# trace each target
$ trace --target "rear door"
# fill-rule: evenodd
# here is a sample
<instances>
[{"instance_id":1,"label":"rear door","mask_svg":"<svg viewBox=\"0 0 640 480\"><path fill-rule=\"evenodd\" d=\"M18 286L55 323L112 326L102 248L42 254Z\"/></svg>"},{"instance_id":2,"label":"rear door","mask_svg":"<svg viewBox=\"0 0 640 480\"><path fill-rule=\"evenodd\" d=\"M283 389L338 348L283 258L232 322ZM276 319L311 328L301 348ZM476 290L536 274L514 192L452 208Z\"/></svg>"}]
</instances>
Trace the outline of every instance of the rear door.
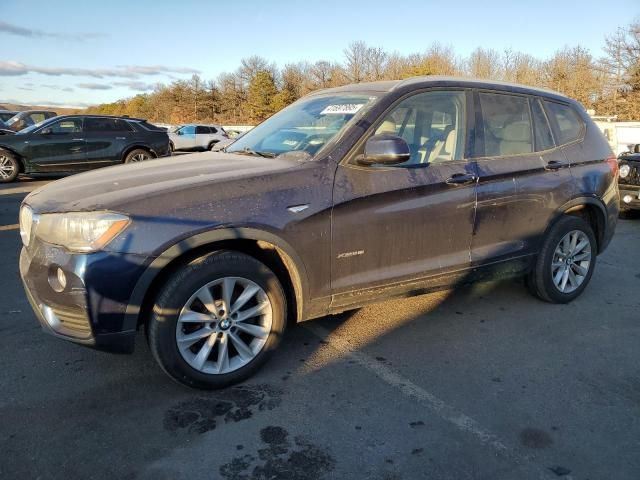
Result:
<instances>
[{"instance_id":1,"label":"rear door","mask_svg":"<svg viewBox=\"0 0 640 480\"><path fill-rule=\"evenodd\" d=\"M476 150L480 155L476 160L479 178L477 211L470 258L475 265L529 254L535 252L540 239L559 202L565 201L570 197L573 187L569 166L561 150L555 147L546 117L537 98L526 95L491 91L479 91L475 94L478 126L476 140Z\"/></svg>"},{"instance_id":2,"label":"rear door","mask_svg":"<svg viewBox=\"0 0 640 480\"><path fill-rule=\"evenodd\" d=\"M334 205L332 217L332 287L334 294L333 307L356 302L355 292L376 287L422 280L426 277L468 267L475 202L475 181L474 164L466 159L469 113L472 109L471 94L464 90L430 90L402 99L385 114L363 139L353 157L339 166L334 180ZM410 161L395 167L362 166L354 162L369 135L391 133L405 138L412 152Z\"/></svg>"},{"instance_id":3,"label":"rear door","mask_svg":"<svg viewBox=\"0 0 640 480\"><path fill-rule=\"evenodd\" d=\"M211 131L210 127L206 126L196 126L196 142L195 146L198 148L208 149L209 144L212 138Z\"/></svg>"},{"instance_id":4,"label":"rear door","mask_svg":"<svg viewBox=\"0 0 640 480\"><path fill-rule=\"evenodd\" d=\"M30 135L27 153L33 164L41 171L63 172L70 171L76 171L84 169L86 157L85 142L83 127L83 120L80 116L71 118L63 118L47 125Z\"/></svg>"},{"instance_id":5,"label":"rear door","mask_svg":"<svg viewBox=\"0 0 640 480\"><path fill-rule=\"evenodd\" d=\"M123 159L123 153L127 145L131 142L131 138L133 131L129 123L121 119L116 118L94 117L86 117L84 124L87 154L86 168L89 169L116 163L121 163Z\"/></svg>"}]
</instances>

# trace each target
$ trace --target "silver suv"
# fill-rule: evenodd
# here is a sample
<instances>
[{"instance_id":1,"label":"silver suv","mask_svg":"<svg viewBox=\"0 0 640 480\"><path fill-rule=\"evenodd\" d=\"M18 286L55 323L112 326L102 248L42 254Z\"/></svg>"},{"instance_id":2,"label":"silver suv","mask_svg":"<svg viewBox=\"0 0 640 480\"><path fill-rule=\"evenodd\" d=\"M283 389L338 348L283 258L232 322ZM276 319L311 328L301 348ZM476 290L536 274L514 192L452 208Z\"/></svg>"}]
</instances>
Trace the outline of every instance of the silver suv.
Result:
<instances>
[{"instance_id":1,"label":"silver suv","mask_svg":"<svg viewBox=\"0 0 640 480\"><path fill-rule=\"evenodd\" d=\"M228 138L227 134L221 126L217 125L186 124L179 127L174 131L169 133L170 147L172 151L198 151L211 150L215 144Z\"/></svg>"}]
</instances>

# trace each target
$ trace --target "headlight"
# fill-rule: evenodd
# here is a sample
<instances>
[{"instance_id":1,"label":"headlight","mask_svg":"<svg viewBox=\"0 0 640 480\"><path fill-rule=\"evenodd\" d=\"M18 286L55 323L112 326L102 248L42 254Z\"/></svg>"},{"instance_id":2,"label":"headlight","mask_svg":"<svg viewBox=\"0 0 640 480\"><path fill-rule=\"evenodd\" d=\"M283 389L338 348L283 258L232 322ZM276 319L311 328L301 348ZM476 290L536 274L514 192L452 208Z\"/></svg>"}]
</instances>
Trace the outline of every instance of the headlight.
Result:
<instances>
[{"instance_id":1,"label":"headlight","mask_svg":"<svg viewBox=\"0 0 640 480\"><path fill-rule=\"evenodd\" d=\"M61 246L71 251L80 252L92 252L100 249L107 245L111 240L126 228L130 221L127 216L110 212L71 212L56 214L43 214L39 216L35 229L35 235L40 239L45 242Z\"/></svg>"},{"instance_id":2,"label":"headlight","mask_svg":"<svg viewBox=\"0 0 640 480\"><path fill-rule=\"evenodd\" d=\"M20 208L19 219L20 233L23 244L25 247L29 245L30 240L33 221L33 211L27 206L25 205Z\"/></svg>"},{"instance_id":3,"label":"headlight","mask_svg":"<svg viewBox=\"0 0 640 480\"><path fill-rule=\"evenodd\" d=\"M624 178L628 176L630 172L630 167L628 164L624 164L619 167L619 176L622 178Z\"/></svg>"}]
</instances>

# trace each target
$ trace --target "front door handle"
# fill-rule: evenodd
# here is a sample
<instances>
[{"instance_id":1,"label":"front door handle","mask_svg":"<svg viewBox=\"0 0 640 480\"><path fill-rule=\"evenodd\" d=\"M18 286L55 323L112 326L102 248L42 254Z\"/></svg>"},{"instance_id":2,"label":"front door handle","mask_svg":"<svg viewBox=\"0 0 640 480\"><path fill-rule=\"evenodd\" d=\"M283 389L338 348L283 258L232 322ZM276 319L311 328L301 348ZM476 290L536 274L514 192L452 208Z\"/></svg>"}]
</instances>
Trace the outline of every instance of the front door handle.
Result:
<instances>
[{"instance_id":1,"label":"front door handle","mask_svg":"<svg viewBox=\"0 0 640 480\"><path fill-rule=\"evenodd\" d=\"M476 182L478 178L475 174L462 173L453 174L453 175L445 181L447 185L455 186L459 186L466 185Z\"/></svg>"},{"instance_id":2,"label":"front door handle","mask_svg":"<svg viewBox=\"0 0 640 480\"><path fill-rule=\"evenodd\" d=\"M558 170L564 166L563 162L557 161L552 161L554 160L547 162L546 166L543 168L548 171L554 171Z\"/></svg>"},{"instance_id":3,"label":"front door handle","mask_svg":"<svg viewBox=\"0 0 640 480\"><path fill-rule=\"evenodd\" d=\"M76 138L72 139L72 141L84 141L84 139L82 138Z\"/></svg>"}]
</instances>

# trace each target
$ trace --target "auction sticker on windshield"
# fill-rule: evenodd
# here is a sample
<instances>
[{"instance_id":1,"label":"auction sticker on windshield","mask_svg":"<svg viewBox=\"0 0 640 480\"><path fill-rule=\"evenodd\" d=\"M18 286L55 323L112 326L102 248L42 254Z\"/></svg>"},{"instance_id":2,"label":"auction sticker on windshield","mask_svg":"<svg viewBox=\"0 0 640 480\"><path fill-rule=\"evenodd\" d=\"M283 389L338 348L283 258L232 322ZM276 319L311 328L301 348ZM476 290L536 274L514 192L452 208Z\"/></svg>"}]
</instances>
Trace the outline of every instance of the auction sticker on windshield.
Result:
<instances>
[{"instance_id":1,"label":"auction sticker on windshield","mask_svg":"<svg viewBox=\"0 0 640 480\"><path fill-rule=\"evenodd\" d=\"M329 105L319 114L323 115L350 114L354 114L360 110L365 104L337 104L335 105Z\"/></svg>"}]
</instances>

